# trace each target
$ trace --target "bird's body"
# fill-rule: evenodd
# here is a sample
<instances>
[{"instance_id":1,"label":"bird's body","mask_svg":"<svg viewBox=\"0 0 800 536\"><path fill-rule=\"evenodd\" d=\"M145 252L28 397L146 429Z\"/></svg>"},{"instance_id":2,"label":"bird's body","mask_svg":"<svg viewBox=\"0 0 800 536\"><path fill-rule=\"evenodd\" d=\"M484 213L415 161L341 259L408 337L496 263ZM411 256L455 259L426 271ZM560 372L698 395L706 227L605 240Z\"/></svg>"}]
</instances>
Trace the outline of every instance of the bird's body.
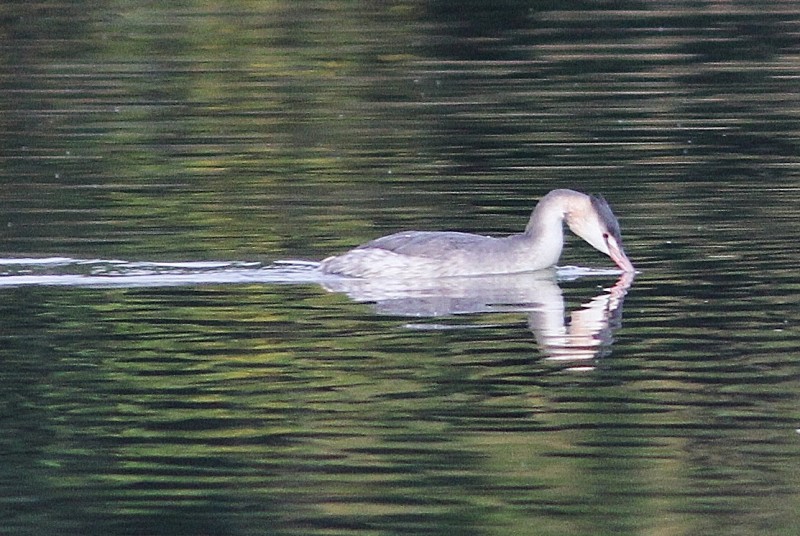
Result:
<instances>
[{"instance_id":1,"label":"bird's body","mask_svg":"<svg viewBox=\"0 0 800 536\"><path fill-rule=\"evenodd\" d=\"M408 231L385 236L364 244L341 255L327 258L321 262L322 272L353 277L426 278L514 273L540 270L556 265L563 247L563 223L566 222L571 229L598 250L610 256L623 271L634 271L633 267L623 251L618 223L607 203L602 199L570 190L553 190L542 198L533 212L524 233L501 237L493 237L457 232Z\"/></svg>"}]
</instances>

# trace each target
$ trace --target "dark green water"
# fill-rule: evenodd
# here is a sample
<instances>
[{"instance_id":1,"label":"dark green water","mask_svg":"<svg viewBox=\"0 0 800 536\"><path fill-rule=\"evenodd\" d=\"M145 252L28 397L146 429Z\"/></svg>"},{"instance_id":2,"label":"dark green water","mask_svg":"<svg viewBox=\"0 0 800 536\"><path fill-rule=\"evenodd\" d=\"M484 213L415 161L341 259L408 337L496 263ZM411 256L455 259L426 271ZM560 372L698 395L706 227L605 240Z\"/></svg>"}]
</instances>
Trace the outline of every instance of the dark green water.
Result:
<instances>
[{"instance_id":1,"label":"dark green water","mask_svg":"<svg viewBox=\"0 0 800 536\"><path fill-rule=\"evenodd\" d=\"M800 208L800 10L794 2L579 2L567 8L553 2L308 2L6 2L0 8L0 533L12 535L115 534L145 535L644 534L796 535L800 527L800 286L797 275ZM520 231L538 197L560 186L604 194L620 218L627 252L641 273L625 286L604 271L543 281L507 280L432 289L344 287L307 278L277 278L261 268L278 259L319 259L389 232L412 228L501 234ZM561 264L605 268L609 260L573 238ZM173 266L181 261L233 262L220 272ZM99 261L20 265L8 259L55 257ZM119 281L115 271L145 279Z\"/></svg>"}]
</instances>

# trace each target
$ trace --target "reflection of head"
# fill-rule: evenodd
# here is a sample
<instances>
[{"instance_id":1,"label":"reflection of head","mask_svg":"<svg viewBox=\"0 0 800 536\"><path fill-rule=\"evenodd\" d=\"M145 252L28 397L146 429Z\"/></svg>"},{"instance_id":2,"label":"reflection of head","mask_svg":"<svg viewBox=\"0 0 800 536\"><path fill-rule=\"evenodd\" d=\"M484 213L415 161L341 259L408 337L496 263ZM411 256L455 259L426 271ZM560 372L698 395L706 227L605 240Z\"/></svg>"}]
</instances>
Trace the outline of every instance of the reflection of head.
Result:
<instances>
[{"instance_id":1,"label":"reflection of head","mask_svg":"<svg viewBox=\"0 0 800 536\"><path fill-rule=\"evenodd\" d=\"M633 280L633 274L625 273L612 288L596 296L589 302L570 313L570 322L560 328L555 326L544 330L541 318L535 320L532 314L529 324L544 352L552 359L568 361L585 360L604 356L609 353L613 339L613 334L621 325L623 299Z\"/></svg>"}]
</instances>

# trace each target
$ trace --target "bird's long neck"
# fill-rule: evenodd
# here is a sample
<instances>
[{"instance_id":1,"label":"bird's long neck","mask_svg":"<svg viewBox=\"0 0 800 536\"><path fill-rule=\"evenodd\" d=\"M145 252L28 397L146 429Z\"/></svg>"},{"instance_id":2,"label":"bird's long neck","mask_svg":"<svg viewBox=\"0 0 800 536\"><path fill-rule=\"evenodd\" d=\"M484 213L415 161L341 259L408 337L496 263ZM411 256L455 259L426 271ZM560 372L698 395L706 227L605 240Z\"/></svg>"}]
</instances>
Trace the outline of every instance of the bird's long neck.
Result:
<instances>
[{"instance_id":1,"label":"bird's long neck","mask_svg":"<svg viewBox=\"0 0 800 536\"><path fill-rule=\"evenodd\" d=\"M577 204L585 201L589 197L584 194L570 190L561 189L552 191L542 198L535 208L521 238L527 244L529 254L540 262L552 265L557 262L562 252L564 241L563 223L572 208Z\"/></svg>"}]
</instances>

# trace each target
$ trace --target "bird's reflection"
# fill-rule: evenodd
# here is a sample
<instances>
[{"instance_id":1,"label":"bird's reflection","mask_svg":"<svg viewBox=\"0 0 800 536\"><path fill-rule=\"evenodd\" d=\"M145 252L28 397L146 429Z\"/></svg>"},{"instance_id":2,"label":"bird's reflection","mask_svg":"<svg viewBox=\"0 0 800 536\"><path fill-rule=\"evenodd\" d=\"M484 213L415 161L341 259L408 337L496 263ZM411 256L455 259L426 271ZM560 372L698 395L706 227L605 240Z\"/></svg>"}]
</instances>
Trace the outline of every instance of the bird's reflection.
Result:
<instances>
[{"instance_id":1,"label":"bird's reflection","mask_svg":"<svg viewBox=\"0 0 800 536\"><path fill-rule=\"evenodd\" d=\"M338 278L325 281L323 286L330 291L344 293L356 302L370 302L378 313L398 316L431 317L490 312L521 312L528 315L528 324L541 350L551 359L566 360L586 360L608 353L613 340L613 332L620 327L624 297L634 278L633 273L623 273L613 287L604 290L588 302L571 312L567 320L563 295L554 269L531 273L476 277L431 279L416 281Z\"/></svg>"}]
</instances>

